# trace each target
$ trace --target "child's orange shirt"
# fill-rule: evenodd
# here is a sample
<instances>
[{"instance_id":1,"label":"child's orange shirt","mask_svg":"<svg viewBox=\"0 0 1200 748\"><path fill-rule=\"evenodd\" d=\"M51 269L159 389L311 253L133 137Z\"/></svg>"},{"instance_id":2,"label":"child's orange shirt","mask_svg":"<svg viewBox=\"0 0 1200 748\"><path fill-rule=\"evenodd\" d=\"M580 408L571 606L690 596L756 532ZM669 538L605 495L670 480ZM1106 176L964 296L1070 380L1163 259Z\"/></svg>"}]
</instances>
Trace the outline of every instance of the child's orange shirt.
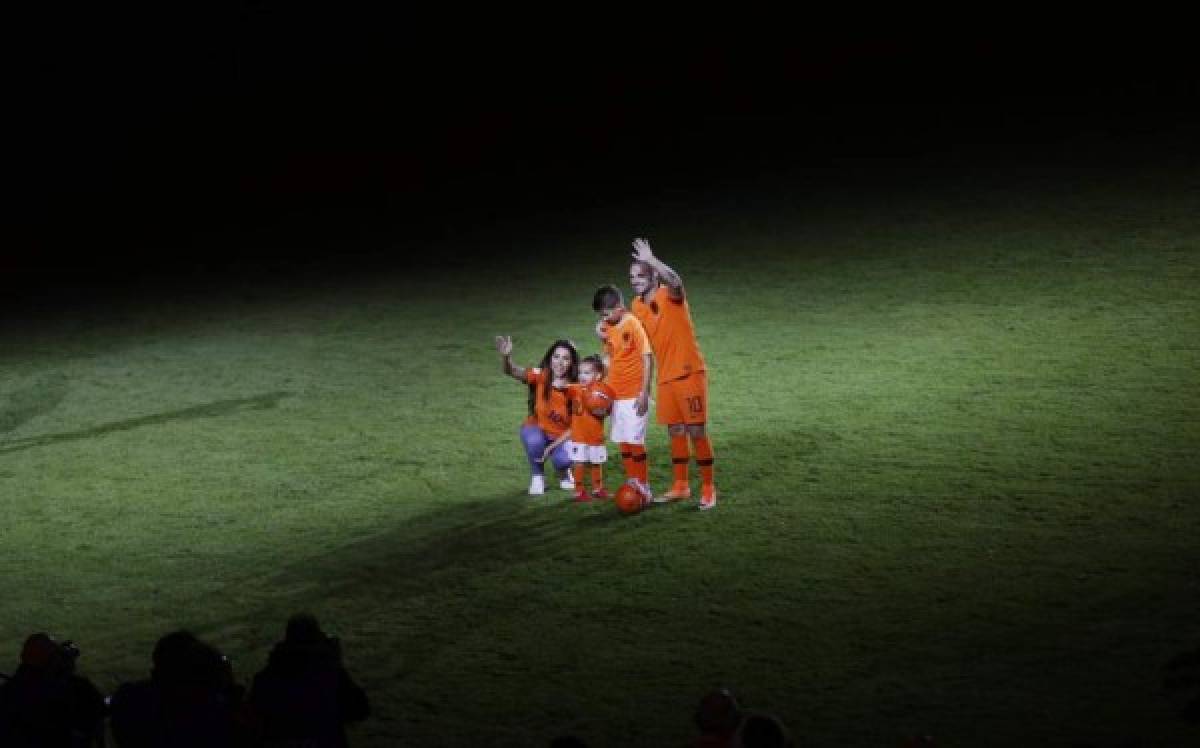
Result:
<instances>
[{"instance_id":1,"label":"child's orange shirt","mask_svg":"<svg viewBox=\"0 0 1200 748\"><path fill-rule=\"evenodd\" d=\"M603 327L604 349L609 358L607 377L607 381L614 391L616 399L629 399L637 397L641 392L644 367L643 355L653 353L650 341L642 324L634 314L626 312L615 325L606 323Z\"/></svg>"},{"instance_id":2,"label":"child's orange shirt","mask_svg":"<svg viewBox=\"0 0 1200 748\"><path fill-rule=\"evenodd\" d=\"M535 388L535 413L532 419L543 431L554 440L571 426L571 411L566 392L551 386L549 399L543 395L543 385L546 379L553 376L550 371L537 368L527 368L525 372L525 382Z\"/></svg>"},{"instance_id":3,"label":"child's orange shirt","mask_svg":"<svg viewBox=\"0 0 1200 748\"><path fill-rule=\"evenodd\" d=\"M571 426L571 439L575 442L591 446L603 446L604 442L603 417L594 416L583 402L590 392L597 390L605 393L611 399L615 399L613 388L603 382L594 382L589 385L574 384L568 385L567 390L572 415Z\"/></svg>"},{"instance_id":4,"label":"child's orange shirt","mask_svg":"<svg viewBox=\"0 0 1200 748\"><path fill-rule=\"evenodd\" d=\"M698 345L687 299L671 299L669 289L661 285L652 296L648 304L639 297L635 298L631 306L631 311L643 325L651 343L656 360L657 376L660 383L684 377L694 372L705 370L706 366Z\"/></svg>"}]
</instances>

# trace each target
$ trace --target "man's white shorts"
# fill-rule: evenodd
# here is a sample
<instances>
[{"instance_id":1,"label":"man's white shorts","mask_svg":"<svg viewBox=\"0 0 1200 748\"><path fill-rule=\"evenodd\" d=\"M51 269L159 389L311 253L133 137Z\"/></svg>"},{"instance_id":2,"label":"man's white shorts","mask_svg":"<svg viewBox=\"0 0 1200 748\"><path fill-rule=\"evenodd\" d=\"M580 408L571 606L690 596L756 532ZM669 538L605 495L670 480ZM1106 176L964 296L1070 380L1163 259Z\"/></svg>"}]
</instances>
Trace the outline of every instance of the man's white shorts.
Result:
<instances>
[{"instance_id":1,"label":"man's white shorts","mask_svg":"<svg viewBox=\"0 0 1200 748\"><path fill-rule=\"evenodd\" d=\"M591 464L602 464L607 462L607 451L605 445L589 445L572 441L568 442L568 453L572 462L586 463Z\"/></svg>"},{"instance_id":2,"label":"man's white shorts","mask_svg":"<svg viewBox=\"0 0 1200 748\"><path fill-rule=\"evenodd\" d=\"M611 413L610 441L619 443L644 444L649 416L649 408L645 415L638 416L635 411L636 398L620 399L614 401Z\"/></svg>"}]
</instances>

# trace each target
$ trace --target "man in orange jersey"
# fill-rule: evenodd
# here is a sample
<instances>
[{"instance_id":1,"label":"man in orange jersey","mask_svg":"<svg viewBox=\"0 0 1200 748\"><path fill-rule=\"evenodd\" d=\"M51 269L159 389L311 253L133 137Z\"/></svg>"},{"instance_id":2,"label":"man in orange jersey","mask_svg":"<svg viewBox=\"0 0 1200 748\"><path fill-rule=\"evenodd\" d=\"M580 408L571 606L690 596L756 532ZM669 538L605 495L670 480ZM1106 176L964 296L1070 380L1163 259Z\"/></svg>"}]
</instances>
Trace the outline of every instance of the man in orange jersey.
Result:
<instances>
[{"instance_id":1,"label":"man in orange jersey","mask_svg":"<svg viewBox=\"0 0 1200 748\"><path fill-rule=\"evenodd\" d=\"M645 439L649 406L649 390L654 369L652 348L646 333L638 319L625 310L621 292L613 286L603 286L595 292L592 307L600 317L596 331L604 345L604 355L609 385L613 388L615 398L612 409L610 439L618 443L627 480L635 482L647 498L651 498L646 460Z\"/></svg>"},{"instance_id":2,"label":"man in orange jersey","mask_svg":"<svg viewBox=\"0 0 1200 748\"><path fill-rule=\"evenodd\" d=\"M654 501L662 502L691 498L688 475L689 450L688 441L690 436L693 454L702 478L700 509L707 510L716 507L717 493L713 475L713 450L706 431L708 412L708 394L706 366L698 345L683 282L679 274L656 257L646 239L638 238L633 241L633 261L630 268L630 283L635 295L630 310L641 322L649 338L658 366L656 406L658 422L667 425L673 466L673 484L670 490Z\"/></svg>"}]
</instances>

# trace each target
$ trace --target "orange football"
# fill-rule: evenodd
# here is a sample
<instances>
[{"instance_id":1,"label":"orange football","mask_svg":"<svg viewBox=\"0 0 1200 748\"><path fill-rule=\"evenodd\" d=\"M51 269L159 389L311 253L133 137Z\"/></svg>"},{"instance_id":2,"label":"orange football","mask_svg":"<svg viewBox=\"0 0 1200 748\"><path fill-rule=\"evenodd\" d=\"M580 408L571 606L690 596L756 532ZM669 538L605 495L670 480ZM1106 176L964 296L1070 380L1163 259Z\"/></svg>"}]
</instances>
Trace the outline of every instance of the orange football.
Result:
<instances>
[{"instance_id":1,"label":"orange football","mask_svg":"<svg viewBox=\"0 0 1200 748\"><path fill-rule=\"evenodd\" d=\"M606 413L610 411L612 403L611 399L604 391L594 389L587 392L584 399L584 405L589 412L596 411L603 411Z\"/></svg>"},{"instance_id":2,"label":"orange football","mask_svg":"<svg viewBox=\"0 0 1200 748\"><path fill-rule=\"evenodd\" d=\"M645 502L645 497L639 488L631 483L627 482L618 489L614 501L619 511L623 514L630 515L638 513L644 508Z\"/></svg>"}]
</instances>

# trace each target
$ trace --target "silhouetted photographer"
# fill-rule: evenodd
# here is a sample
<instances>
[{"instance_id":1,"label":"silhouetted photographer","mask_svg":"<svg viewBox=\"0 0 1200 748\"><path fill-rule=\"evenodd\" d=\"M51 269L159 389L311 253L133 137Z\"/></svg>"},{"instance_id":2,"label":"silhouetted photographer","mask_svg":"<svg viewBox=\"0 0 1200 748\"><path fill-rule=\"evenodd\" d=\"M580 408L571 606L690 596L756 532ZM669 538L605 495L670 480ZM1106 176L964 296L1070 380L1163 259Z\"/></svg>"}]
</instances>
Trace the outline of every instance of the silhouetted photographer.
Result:
<instances>
[{"instance_id":1,"label":"silhouetted photographer","mask_svg":"<svg viewBox=\"0 0 1200 748\"><path fill-rule=\"evenodd\" d=\"M234 682L231 664L218 650L186 631L176 631L159 638L152 655L153 665L150 679L122 684L112 696L110 724L115 742L121 748L158 748L165 745L174 748L218 748L238 745L244 741L237 719L243 689Z\"/></svg>"},{"instance_id":2,"label":"silhouetted photographer","mask_svg":"<svg viewBox=\"0 0 1200 748\"><path fill-rule=\"evenodd\" d=\"M103 744L103 723L105 708L102 696L90 681L74 672L80 650L70 641L59 643L44 633L37 633L28 637L22 649L19 667L13 675L0 683L0 746L7 748L81 748Z\"/></svg>"},{"instance_id":3,"label":"silhouetted photographer","mask_svg":"<svg viewBox=\"0 0 1200 748\"><path fill-rule=\"evenodd\" d=\"M273 648L266 667L254 677L249 698L250 705L260 724L265 746L276 748L303 746L307 748L342 748L348 745L345 730L347 724L365 719L370 714L366 693L353 681L343 665L340 642L322 631L315 617L298 613L287 622L285 638Z\"/></svg>"}]
</instances>

